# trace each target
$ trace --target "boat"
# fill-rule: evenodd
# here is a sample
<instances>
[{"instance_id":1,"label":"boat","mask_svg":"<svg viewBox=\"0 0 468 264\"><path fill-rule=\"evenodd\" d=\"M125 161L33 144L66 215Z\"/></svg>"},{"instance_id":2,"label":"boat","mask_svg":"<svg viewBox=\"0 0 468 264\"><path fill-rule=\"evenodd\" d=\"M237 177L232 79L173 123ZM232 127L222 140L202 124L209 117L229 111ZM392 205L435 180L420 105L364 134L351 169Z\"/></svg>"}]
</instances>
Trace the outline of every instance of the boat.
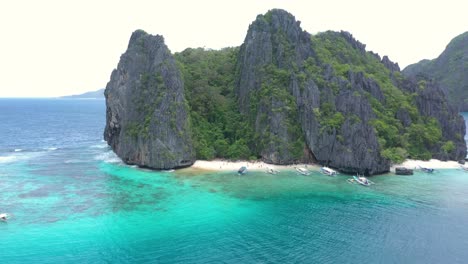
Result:
<instances>
[{"instance_id":1,"label":"boat","mask_svg":"<svg viewBox=\"0 0 468 264\"><path fill-rule=\"evenodd\" d=\"M364 186L369 186L374 182L372 182L366 178L367 177L356 175L358 176L353 176L354 182L356 182Z\"/></svg>"},{"instance_id":2,"label":"boat","mask_svg":"<svg viewBox=\"0 0 468 264\"><path fill-rule=\"evenodd\" d=\"M0 221L4 221L5 222L12 217L8 214L6 213L1 213L0 216Z\"/></svg>"},{"instance_id":3,"label":"boat","mask_svg":"<svg viewBox=\"0 0 468 264\"><path fill-rule=\"evenodd\" d=\"M306 176L310 174L310 172L305 168L297 168L296 166L296 171L303 175L307 175Z\"/></svg>"},{"instance_id":4,"label":"boat","mask_svg":"<svg viewBox=\"0 0 468 264\"><path fill-rule=\"evenodd\" d=\"M460 166L461 168L462 169L465 171L468 171L468 167L463 165Z\"/></svg>"},{"instance_id":5,"label":"boat","mask_svg":"<svg viewBox=\"0 0 468 264\"><path fill-rule=\"evenodd\" d=\"M280 172L278 170L274 170L273 168L268 167L266 170L267 173L270 174L276 175L276 174Z\"/></svg>"},{"instance_id":6,"label":"boat","mask_svg":"<svg viewBox=\"0 0 468 264\"><path fill-rule=\"evenodd\" d=\"M432 173L436 170L435 169L431 168L428 168L420 166L418 167L424 172L428 173Z\"/></svg>"},{"instance_id":7,"label":"boat","mask_svg":"<svg viewBox=\"0 0 468 264\"><path fill-rule=\"evenodd\" d=\"M246 166L242 166L238 171L238 174L242 175L246 173L247 171L247 167Z\"/></svg>"},{"instance_id":8,"label":"boat","mask_svg":"<svg viewBox=\"0 0 468 264\"><path fill-rule=\"evenodd\" d=\"M322 167L321 170L322 173L329 176L336 176L338 173L334 170L328 167Z\"/></svg>"}]
</instances>

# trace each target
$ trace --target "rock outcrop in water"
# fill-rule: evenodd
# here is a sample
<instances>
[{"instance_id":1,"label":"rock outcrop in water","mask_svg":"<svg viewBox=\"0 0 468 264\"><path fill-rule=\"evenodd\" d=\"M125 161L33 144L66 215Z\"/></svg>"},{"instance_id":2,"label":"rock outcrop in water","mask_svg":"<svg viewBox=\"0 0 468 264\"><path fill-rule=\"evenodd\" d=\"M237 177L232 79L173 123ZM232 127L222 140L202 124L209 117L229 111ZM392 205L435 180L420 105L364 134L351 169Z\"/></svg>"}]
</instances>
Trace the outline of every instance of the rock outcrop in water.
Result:
<instances>
[{"instance_id":1,"label":"rock outcrop in water","mask_svg":"<svg viewBox=\"0 0 468 264\"><path fill-rule=\"evenodd\" d=\"M185 99L183 82L173 57L165 44L162 36L152 36L141 30L137 30L132 35L127 50L121 57L117 68L112 73L111 78L105 89L106 105L106 125L104 133L104 138L120 158L127 163L157 169L167 169L188 166L194 163L194 154L192 150L191 132L187 104Z\"/></svg>"},{"instance_id":2,"label":"rock outcrop in water","mask_svg":"<svg viewBox=\"0 0 468 264\"><path fill-rule=\"evenodd\" d=\"M299 21L286 11L276 9L261 15L251 24L241 47L220 50L188 49L176 55L182 76L161 36L152 36L138 30L132 35L127 52L123 55L106 88L107 120L104 137L115 151L126 163L160 169L176 168L190 165L196 157L208 159L216 157L231 159L259 158L268 163L279 164L293 164L297 162L317 162L347 173L379 174L389 171L391 162L400 162L406 158L425 159L433 158L458 160L466 157L465 128L463 120L448 103L443 92L434 82L418 78L405 78L401 73L398 65L385 56L381 58L378 54L366 51L365 46L347 32L327 32L311 35L301 29ZM181 76L187 81L185 88Z\"/></svg>"}]
</instances>

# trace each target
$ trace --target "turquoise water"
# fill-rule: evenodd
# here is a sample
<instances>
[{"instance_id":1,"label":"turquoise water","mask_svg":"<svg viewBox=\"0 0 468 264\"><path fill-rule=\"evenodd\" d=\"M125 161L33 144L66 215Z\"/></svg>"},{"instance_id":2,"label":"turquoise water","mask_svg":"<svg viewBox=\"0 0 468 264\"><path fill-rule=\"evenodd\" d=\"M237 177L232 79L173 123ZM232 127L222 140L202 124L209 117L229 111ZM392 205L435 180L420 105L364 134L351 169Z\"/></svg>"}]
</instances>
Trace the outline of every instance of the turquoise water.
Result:
<instances>
[{"instance_id":1,"label":"turquoise water","mask_svg":"<svg viewBox=\"0 0 468 264\"><path fill-rule=\"evenodd\" d=\"M8 223L0 223L0 259L5 263L315 263L466 263L468 256L468 174L460 170L439 170L433 175L418 172L413 176L380 176L371 178L376 184L368 188L346 183L347 176L325 177L316 172L308 176L301 176L291 171L282 171L278 176L255 171L241 177L233 172L210 173L188 169L172 172L157 172L126 166L119 161L101 140L104 117L104 101L46 100L0 100L0 210L15 215Z\"/></svg>"}]
</instances>

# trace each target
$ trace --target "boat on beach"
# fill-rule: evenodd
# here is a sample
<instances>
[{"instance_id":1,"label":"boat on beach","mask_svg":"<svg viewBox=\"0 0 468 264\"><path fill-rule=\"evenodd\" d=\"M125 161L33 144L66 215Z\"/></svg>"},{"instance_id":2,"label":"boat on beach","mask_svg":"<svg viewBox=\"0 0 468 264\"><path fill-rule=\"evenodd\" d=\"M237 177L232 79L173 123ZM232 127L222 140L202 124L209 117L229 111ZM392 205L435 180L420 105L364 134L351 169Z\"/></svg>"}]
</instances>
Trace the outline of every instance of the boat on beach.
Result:
<instances>
[{"instance_id":1,"label":"boat on beach","mask_svg":"<svg viewBox=\"0 0 468 264\"><path fill-rule=\"evenodd\" d=\"M321 173L322 173L329 176L336 176L338 173L334 170L328 167L322 167L321 169Z\"/></svg>"},{"instance_id":2,"label":"boat on beach","mask_svg":"<svg viewBox=\"0 0 468 264\"><path fill-rule=\"evenodd\" d=\"M279 173L279 171L269 167L266 169L266 171L268 174L272 174L275 175Z\"/></svg>"},{"instance_id":3,"label":"boat on beach","mask_svg":"<svg viewBox=\"0 0 468 264\"><path fill-rule=\"evenodd\" d=\"M310 172L305 168L297 168L296 166L296 171L301 174L306 176L310 175Z\"/></svg>"},{"instance_id":4,"label":"boat on beach","mask_svg":"<svg viewBox=\"0 0 468 264\"><path fill-rule=\"evenodd\" d=\"M428 168L420 166L418 167L424 172L428 173L432 173L436 170L435 169L431 168Z\"/></svg>"},{"instance_id":5,"label":"boat on beach","mask_svg":"<svg viewBox=\"0 0 468 264\"><path fill-rule=\"evenodd\" d=\"M242 175L246 173L247 171L247 167L246 166L242 166L238 171L238 174Z\"/></svg>"}]
</instances>

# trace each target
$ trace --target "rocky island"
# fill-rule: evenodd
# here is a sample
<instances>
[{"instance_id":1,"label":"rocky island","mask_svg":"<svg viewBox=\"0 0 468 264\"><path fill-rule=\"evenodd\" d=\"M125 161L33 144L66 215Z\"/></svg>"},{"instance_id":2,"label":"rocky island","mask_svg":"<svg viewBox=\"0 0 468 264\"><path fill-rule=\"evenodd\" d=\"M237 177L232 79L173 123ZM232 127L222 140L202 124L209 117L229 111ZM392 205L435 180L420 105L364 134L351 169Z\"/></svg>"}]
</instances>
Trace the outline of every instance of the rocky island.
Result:
<instances>
[{"instance_id":1,"label":"rocky island","mask_svg":"<svg viewBox=\"0 0 468 264\"><path fill-rule=\"evenodd\" d=\"M239 47L227 48L221 50L189 49L172 55L161 36L152 36L139 29L132 34L127 51L122 55L118 67L113 72L105 91L107 111L104 138L120 158L127 163L157 169L166 169L190 166L197 159L260 159L266 163L287 165L302 162L313 162L332 167L346 173L358 173L370 175L388 172L392 163L399 163L407 158L425 159L457 160L466 157L465 123L456 110L448 104L444 93L435 81L419 76L405 77L400 71L399 66L388 58L369 51L348 32L326 32L312 35L302 29L295 17L284 10L274 9L256 18L249 28L243 44Z\"/></svg>"},{"instance_id":2,"label":"rocky island","mask_svg":"<svg viewBox=\"0 0 468 264\"><path fill-rule=\"evenodd\" d=\"M448 103L463 112L468 111L468 74L466 74L468 70L468 31L451 40L444 51L435 60L423 60L415 64L407 66L402 72L409 77L421 76L423 78L430 79L438 82L443 90L448 96Z\"/></svg>"},{"instance_id":3,"label":"rocky island","mask_svg":"<svg viewBox=\"0 0 468 264\"><path fill-rule=\"evenodd\" d=\"M152 36L138 29L132 34L127 50L121 57L118 67L112 72L111 79L105 88L106 108L106 125L104 133L104 138L120 158L126 163L146 167L160 169L168 169L189 166L194 162L194 157L187 103L185 99L183 81L174 59L166 45L162 36Z\"/></svg>"}]
</instances>

